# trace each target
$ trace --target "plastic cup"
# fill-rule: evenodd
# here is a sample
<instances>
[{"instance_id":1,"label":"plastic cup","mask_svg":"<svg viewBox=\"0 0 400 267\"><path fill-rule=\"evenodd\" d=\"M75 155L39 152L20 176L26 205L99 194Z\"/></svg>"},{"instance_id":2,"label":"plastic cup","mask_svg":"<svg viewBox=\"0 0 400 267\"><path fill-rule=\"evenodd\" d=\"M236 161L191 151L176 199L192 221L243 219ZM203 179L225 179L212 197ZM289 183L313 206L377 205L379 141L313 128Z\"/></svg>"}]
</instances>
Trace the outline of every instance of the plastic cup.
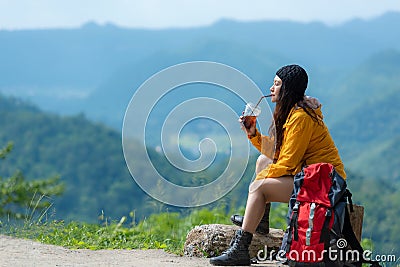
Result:
<instances>
[{"instance_id":1,"label":"plastic cup","mask_svg":"<svg viewBox=\"0 0 400 267\"><path fill-rule=\"evenodd\" d=\"M246 103L245 109L243 113L243 124L247 129L249 128L256 123L257 115L258 117L261 112L261 109L257 106L252 103L248 103L247 105Z\"/></svg>"}]
</instances>

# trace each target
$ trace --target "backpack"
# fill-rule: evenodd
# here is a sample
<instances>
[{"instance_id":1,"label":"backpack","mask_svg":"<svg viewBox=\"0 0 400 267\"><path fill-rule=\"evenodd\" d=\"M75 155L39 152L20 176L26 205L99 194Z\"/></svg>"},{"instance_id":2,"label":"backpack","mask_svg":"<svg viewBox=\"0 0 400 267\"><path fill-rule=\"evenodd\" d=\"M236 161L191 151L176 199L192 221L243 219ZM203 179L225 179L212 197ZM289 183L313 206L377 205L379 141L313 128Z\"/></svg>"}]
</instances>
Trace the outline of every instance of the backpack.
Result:
<instances>
[{"instance_id":1,"label":"backpack","mask_svg":"<svg viewBox=\"0 0 400 267\"><path fill-rule=\"evenodd\" d=\"M359 267L363 263L369 263L373 266L380 266L378 262L363 259L363 250L354 233L350 222L350 218L347 204L349 201L351 213L353 208L352 205L351 194L347 187L346 181L335 171L333 165L326 163L318 163L304 167L301 172L295 175L294 180L294 189L289 204L287 219L288 226L284 236L281 249L285 254L287 262L290 266L300 267L305 266L354 266Z\"/></svg>"}]
</instances>

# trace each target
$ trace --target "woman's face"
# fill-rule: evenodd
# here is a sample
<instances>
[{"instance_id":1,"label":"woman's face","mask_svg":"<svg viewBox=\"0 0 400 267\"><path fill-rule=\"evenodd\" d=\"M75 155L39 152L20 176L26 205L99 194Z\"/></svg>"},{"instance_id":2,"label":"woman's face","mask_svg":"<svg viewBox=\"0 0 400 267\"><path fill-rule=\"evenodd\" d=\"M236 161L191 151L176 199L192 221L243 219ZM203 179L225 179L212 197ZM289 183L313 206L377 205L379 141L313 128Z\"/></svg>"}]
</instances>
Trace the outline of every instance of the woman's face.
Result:
<instances>
[{"instance_id":1,"label":"woman's face","mask_svg":"<svg viewBox=\"0 0 400 267\"><path fill-rule=\"evenodd\" d=\"M276 103L278 100L279 95L282 84L282 80L277 76L275 76L273 83L273 84L270 89L271 95L271 101L274 103Z\"/></svg>"}]
</instances>

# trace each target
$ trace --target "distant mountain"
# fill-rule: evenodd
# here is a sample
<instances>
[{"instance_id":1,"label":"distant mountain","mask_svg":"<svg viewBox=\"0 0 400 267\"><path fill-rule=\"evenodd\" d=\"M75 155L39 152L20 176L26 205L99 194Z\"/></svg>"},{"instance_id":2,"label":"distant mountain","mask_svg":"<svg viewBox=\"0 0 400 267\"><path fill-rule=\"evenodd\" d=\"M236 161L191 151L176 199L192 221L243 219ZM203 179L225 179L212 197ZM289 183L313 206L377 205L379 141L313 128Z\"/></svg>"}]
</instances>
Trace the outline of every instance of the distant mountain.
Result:
<instances>
[{"instance_id":1,"label":"distant mountain","mask_svg":"<svg viewBox=\"0 0 400 267\"><path fill-rule=\"evenodd\" d=\"M120 124L114 119L121 114L110 114L111 119L98 114L98 106L105 106L97 101L97 96L119 76L126 92L133 90L152 74L168 66L190 60L205 60L218 61L231 64L248 75L261 85L269 82L275 70L282 64L296 62L306 66L312 76L311 84L320 87L337 82L349 71L368 58L373 53L389 49L400 49L399 25L400 13L389 13L367 22L359 20L332 27L319 23L298 23L283 21L240 22L223 20L206 27L179 29L151 30L121 28L110 24L100 26L94 23L88 23L77 29L28 30L14 31L0 31L0 72L2 76L0 83L1 92L33 101L43 109L63 114L75 114L84 111L89 118L105 119L114 126ZM126 104L125 100L118 100L117 104ZM122 72L128 75L122 78Z\"/></svg>"},{"instance_id":2,"label":"distant mountain","mask_svg":"<svg viewBox=\"0 0 400 267\"><path fill-rule=\"evenodd\" d=\"M398 47L394 44L398 41L398 30L397 26L400 22L399 12L388 12L388 13L370 20L366 20L356 19L348 22L340 26L339 28L356 36L361 36L363 40L368 42L375 43L379 44L380 50L384 50L393 48ZM382 38L380 38L383 32L385 36ZM365 45L367 46L370 44L366 43Z\"/></svg>"},{"instance_id":3,"label":"distant mountain","mask_svg":"<svg viewBox=\"0 0 400 267\"><path fill-rule=\"evenodd\" d=\"M182 51L159 53L150 56L140 61L122 67L111 75L108 80L91 93L82 106L84 113L93 119L103 121L117 129L121 129L122 125L123 115L136 89L150 77L163 69L179 63L191 61L213 61L225 64L233 67L243 72L258 84L267 93L274 75L276 66L283 64L287 60L278 55L254 48L245 47L237 44L233 44L216 40L206 40ZM206 91L201 95L218 99L218 95L213 91ZM189 99L195 95L187 94L182 95L176 103ZM232 107L240 113L244 105L242 102L239 106Z\"/></svg>"},{"instance_id":4,"label":"distant mountain","mask_svg":"<svg viewBox=\"0 0 400 267\"><path fill-rule=\"evenodd\" d=\"M387 49L373 54L360 64L351 70L347 72L339 84L329 87L329 96L332 102L339 103L341 108L334 111L339 118L343 115L347 114L352 111L361 106L370 105L377 101L381 100L388 97L388 95L394 94L399 92L399 88L398 85L400 81L399 72L400 74L400 50Z\"/></svg>"},{"instance_id":5,"label":"distant mountain","mask_svg":"<svg viewBox=\"0 0 400 267\"><path fill-rule=\"evenodd\" d=\"M400 124L397 107L400 99L400 52L390 50L374 55L347 76L342 85L332 92L332 97L338 100L333 105L329 103L327 113L331 118L332 125L331 129L345 161L352 170L356 170L366 176L374 177L378 176L393 180L399 180L400 177L396 167L400 163L397 157L393 156L394 148L399 146L397 141L400 137Z\"/></svg>"}]
</instances>

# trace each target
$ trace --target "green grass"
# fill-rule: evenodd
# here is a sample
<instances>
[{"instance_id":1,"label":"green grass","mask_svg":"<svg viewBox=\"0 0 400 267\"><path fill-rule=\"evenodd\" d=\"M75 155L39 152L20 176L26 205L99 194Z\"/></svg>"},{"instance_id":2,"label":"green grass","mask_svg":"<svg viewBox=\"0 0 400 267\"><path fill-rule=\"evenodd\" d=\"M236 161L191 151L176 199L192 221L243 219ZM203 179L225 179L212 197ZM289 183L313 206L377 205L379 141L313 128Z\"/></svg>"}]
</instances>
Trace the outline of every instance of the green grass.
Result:
<instances>
[{"instance_id":1,"label":"green grass","mask_svg":"<svg viewBox=\"0 0 400 267\"><path fill-rule=\"evenodd\" d=\"M169 212L156 214L150 216L136 225L127 223L128 217L122 217L120 221L110 223L106 220L102 220L100 224L93 224L78 222L71 222L67 223L60 221L53 221L42 223L32 223L26 222L22 225L5 226L1 227L0 233L18 237L32 239L44 243L57 245L73 249L90 249L94 250L101 249L162 249L179 255L183 255L183 248L187 233L196 225L214 223L222 223L229 224L229 217L220 209L206 210L208 209L194 210L189 215L184 217L177 213L173 213Z\"/></svg>"},{"instance_id":2,"label":"green grass","mask_svg":"<svg viewBox=\"0 0 400 267\"><path fill-rule=\"evenodd\" d=\"M37 222L27 221L19 226L15 225L11 225L0 227L0 233L18 237L36 240L43 243L57 245L73 249L89 249L93 250L104 249L162 249L175 254L182 255L186 237L189 231L198 225L218 223L223 224L231 224L229 217L233 211L226 212L224 208L220 208L208 209L204 208L202 209L194 209L186 216L179 213L171 212L166 212L152 215L137 224L128 223L134 216L133 212L127 217L122 217L120 221L110 222L100 215L100 224L93 224L78 222L72 222L66 223L62 221L57 221ZM282 204L273 209L271 216L271 226L280 228L284 227L284 216L287 205ZM243 214L244 208L233 212Z\"/></svg>"},{"instance_id":3,"label":"green grass","mask_svg":"<svg viewBox=\"0 0 400 267\"><path fill-rule=\"evenodd\" d=\"M95 224L76 222L50 221L42 222L41 217L35 222L31 219L19 224L5 224L0 222L0 234L4 234L22 238L32 239L43 243L56 245L66 247L72 249L89 249L93 250L106 249L163 249L168 252L179 255L183 255L184 244L189 231L198 225L219 223L220 224L231 224L229 217L233 212L243 214L244 212L244 207L237 211L230 211L226 212L224 208L215 208L210 210L205 208L199 209L195 209L186 215L174 212L167 212L154 214L137 224L129 223L129 218L134 218L134 214L132 211L129 217L123 217L119 221L109 222L103 214L99 217L101 223ZM271 227L283 229L286 227L285 218L287 208L287 204L274 204L271 210L270 223ZM363 239L362 246L366 249L372 249L373 245L370 239Z\"/></svg>"}]
</instances>

